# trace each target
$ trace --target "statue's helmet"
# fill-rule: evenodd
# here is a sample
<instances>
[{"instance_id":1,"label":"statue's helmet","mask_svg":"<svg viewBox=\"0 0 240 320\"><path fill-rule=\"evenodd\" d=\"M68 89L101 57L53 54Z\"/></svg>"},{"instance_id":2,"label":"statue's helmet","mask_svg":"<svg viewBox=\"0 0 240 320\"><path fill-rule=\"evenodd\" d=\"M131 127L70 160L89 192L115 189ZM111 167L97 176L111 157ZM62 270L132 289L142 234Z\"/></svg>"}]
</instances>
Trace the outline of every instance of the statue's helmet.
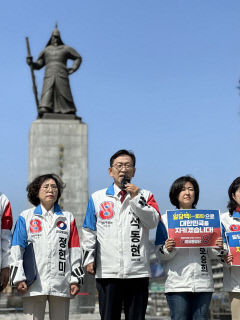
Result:
<instances>
[{"instance_id":1,"label":"statue's helmet","mask_svg":"<svg viewBox=\"0 0 240 320\"><path fill-rule=\"evenodd\" d=\"M52 36L53 37L57 37L58 39L58 45L64 45L64 44L61 38L60 33L60 32L57 27L52 31L52 32L51 36L48 42L47 43L46 47L50 45L51 45Z\"/></svg>"},{"instance_id":2,"label":"statue's helmet","mask_svg":"<svg viewBox=\"0 0 240 320\"><path fill-rule=\"evenodd\" d=\"M52 32L51 38L53 36L61 37L60 36L60 32L56 27Z\"/></svg>"}]
</instances>

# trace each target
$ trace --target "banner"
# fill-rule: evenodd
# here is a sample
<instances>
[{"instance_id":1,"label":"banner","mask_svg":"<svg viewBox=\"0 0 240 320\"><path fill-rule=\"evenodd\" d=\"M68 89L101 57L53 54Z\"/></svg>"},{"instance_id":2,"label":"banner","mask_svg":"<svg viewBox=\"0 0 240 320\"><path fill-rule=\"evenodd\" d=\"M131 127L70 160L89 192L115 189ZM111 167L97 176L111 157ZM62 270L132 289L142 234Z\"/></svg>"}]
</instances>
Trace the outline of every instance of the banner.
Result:
<instances>
[{"instance_id":1,"label":"banner","mask_svg":"<svg viewBox=\"0 0 240 320\"><path fill-rule=\"evenodd\" d=\"M216 247L216 240L221 236L220 221L219 214L219 210L207 210L189 209L181 210L177 210L167 211L168 229L168 237L174 239L177 247Z\"/></svg>"},{"instance_id":2,"label":"banner","mask_svg":"<svg viewBox=\"0 0 240 320\"><path fill-rule=\"evenodd\" d=\"M231 265L236 266L240 266L240 231L235 231L237 232L226 232L226 235L230 252L231 253L233 257L233 261L232 261Z\"/></svg>"}]
</instances>

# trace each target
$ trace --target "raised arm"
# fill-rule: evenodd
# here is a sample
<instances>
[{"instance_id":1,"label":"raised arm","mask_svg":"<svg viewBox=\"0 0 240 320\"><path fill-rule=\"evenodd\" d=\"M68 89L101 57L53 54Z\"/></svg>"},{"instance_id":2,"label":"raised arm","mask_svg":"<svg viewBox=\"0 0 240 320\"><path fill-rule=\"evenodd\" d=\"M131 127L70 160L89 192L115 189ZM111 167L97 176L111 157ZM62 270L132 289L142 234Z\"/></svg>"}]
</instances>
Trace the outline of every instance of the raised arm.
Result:
<instances>
[{"instance_id":1,"label":"raised arm","mask_svg":"<svg viewBox=\"0 0 240 320\"><path fill-rule=\"evenodd\" d=\"M130 201L130 206L134 213L140 220L143 225L148 229L152 229L156 227L161 217L158 206L154 198L153 193L152 195L149 191L143 190L139 190L139 191L136 196L133 197ZM127 187L126 190L128 190Z\"/></svg>"},{"instance_id":2,"label":"raised arm","mask_svg":"<svg viewBox=\"0 0 240 320\"><path fill-rule=\"evenodd\" d=\"M32 68L38 70L45 66L45 60L44 49L40 54L36 62L33 62L33 60L32 56L28 56L26 59L26 61L28 65L34 67Z\"/></svg>"}]
</instances>

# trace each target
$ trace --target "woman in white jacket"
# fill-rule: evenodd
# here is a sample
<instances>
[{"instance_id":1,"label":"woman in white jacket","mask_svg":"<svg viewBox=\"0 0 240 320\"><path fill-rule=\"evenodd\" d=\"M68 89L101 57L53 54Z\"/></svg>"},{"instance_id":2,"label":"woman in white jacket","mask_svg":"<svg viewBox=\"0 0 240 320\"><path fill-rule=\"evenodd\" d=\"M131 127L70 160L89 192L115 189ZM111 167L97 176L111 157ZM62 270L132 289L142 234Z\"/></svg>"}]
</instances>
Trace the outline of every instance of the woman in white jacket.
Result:
<instances>
[{"instance_id":1,"label":"woman in white jacket","mask_svg":"<svg viewBox=\"0 0 240 320\"><path fill-rule=\"evenodd\" d=\"M212 293L214 291L210 257L213 252L211 248L175 248L175 240L171 238L164 240L162 236L157 236L165 232L166 238L167 219L165 214L162 218L163 222L159 223L156 237L157 253L161 263L163 263L166 275L165 290L166 297L168 302L171 314L171 319L176 320L208 320L209 309ZM197 181L190 176L183 176L174 181L170 189L169 195L171 203L179 209L194 209L199 199L199 187ZM222 246L222 238L218 238L216 245Z\"/></svg>"},{"instance_id":2,"label":"woman in white jacket","mask_svg":"<svg viewBox=\"0 0 240 320\"><path fill-rule=\"evenodd\" d=\"M34 205L34 207L24 211L20 214L16 224L13 236L11 252L11 283L16 286L19 293L23 295L23 307L24 319L40 320L44 320L46 302L48 301L49 305L49 316L51 320L68 320L70 296L75 296L78 292L83 280L83 271L81 267L81 252L78 234L76 224L72 213L62 210L58 204L64 186L60 178L54 174L45 174L34 179L27 187L29 201ZM27 287L28 281L26 276L23 264L23 256L29 242L33 244L37 270L36 280Z\"/></svg>"},{"instance_id":3,"label":"woman in white jacket","mask_svg":"<svg viewBox=\"0 0 240 320\"><path fill-rule=\"evenodd\" d=\"M229 211L221 215L222 231L223 236L224 246L227 250L227 238L225 234L227 232L233 232L240 231L240 177L237 177L230 186L228 190L229 199L228 206ZM231 305L232 316L232 320L239 319L240 313L240 266L231 266L230 263L235 259L229 254L227 259L228 265L225 264L223 269L224 273L224 280L223 282L225 291L229 292L229 296Z\"/></svg>"}]
</instances>

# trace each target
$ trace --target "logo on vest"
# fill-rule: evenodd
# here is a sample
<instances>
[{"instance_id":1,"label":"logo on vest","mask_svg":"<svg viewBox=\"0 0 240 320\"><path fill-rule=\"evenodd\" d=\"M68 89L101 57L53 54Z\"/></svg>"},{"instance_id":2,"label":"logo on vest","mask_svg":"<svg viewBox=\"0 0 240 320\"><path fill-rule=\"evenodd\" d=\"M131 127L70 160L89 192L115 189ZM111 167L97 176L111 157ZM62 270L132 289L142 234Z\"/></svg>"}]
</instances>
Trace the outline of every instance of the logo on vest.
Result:
<instances>
[{"instance_id":1,"label":"logo on vest","mask_svg":"<svg viewBox=\"0 0 240 320\"><path fill-rule=\"evenodd\" d=\"M231 225L230 228L231 231L240 231L240 225Z\"/></svg>"},{"instance_id":2,"label":"logo on vest","mask_svg":"<svg viewBox=\"0 0 240 320\"><path fill-rule=\"evenodd\" d=\"M38 233L42 231L41 221L37 219L32 219L30 222L30 232L33 233Z\"/></svg>"},{"instance_id":3,"label":"logo on vest","mask_svg":"<svg viewBox=\"0 0 240 320\"><path fill-rule=\"evenodd\" d=\"M62 221L58 221L57 223L57 227L62 230L65 230L67 227L66 223Z\"/></svg>"},{"instance_id":4,"label":"logo on vest","mask_svg":"<svg viewBox=\"0 0 240 320\"><path fill-rule=\"evenodd\" d=\"M100 210L99 215L101 219L105 220L112 219L114 215L114 204L111 202L104 202L100 204Z\"/></svg>"}]
</instances>

